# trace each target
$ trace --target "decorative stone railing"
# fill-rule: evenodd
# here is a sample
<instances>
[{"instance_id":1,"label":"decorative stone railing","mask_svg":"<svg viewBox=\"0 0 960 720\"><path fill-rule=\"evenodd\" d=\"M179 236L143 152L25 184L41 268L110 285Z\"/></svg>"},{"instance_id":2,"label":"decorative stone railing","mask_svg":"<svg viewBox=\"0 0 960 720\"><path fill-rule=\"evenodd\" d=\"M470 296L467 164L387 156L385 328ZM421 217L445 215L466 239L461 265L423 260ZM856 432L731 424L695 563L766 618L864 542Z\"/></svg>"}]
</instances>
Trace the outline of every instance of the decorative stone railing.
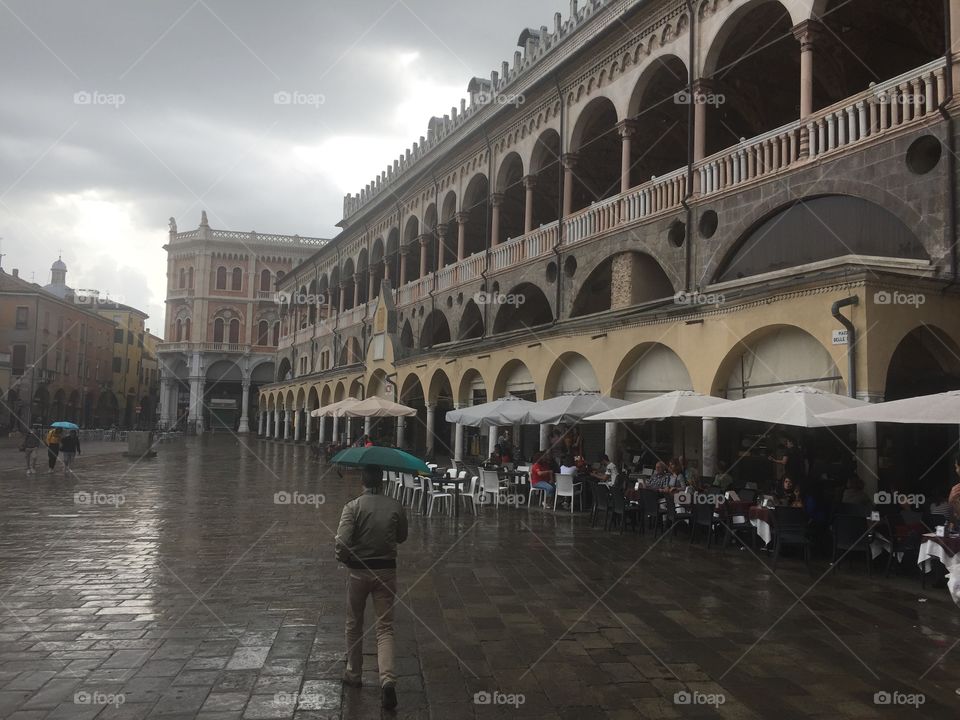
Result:
<instances>
[{"instance_id":1,"label":"decorative stone railing","mask_svg":"<svg viewBox=\"0 0 960 720\"><path fill-rule=\"evenodd\" d=\"M251 347L245 344L237 343L193 342L172 342L168 343L160 343L158 346L158 352L212 352L235 353L245 353L250 351Z\"/></svg>"},{"instance_id":2,"label":"decorative stone railing","mask_svg":"<svg viewBox=\"0 0 960 720\"><path fill-rule=\"evenodd\" d=\"M195 288L175 288L173 289L169 289L167 293L168 297L172 299L177 298L192 297L195 293Z\"/></svg>"},{"instance_id":3,"label":"decorative stone railing","mask_svg":"<svg viewBox=\"0 0 960 720\"><path fill-rule=\"evenodd\" d=\"M558 223L555 221L527 234L498 245L491 250L491 271L495 272L506 269L549 253L556 244Z\"/></svg>"}]
</instances>

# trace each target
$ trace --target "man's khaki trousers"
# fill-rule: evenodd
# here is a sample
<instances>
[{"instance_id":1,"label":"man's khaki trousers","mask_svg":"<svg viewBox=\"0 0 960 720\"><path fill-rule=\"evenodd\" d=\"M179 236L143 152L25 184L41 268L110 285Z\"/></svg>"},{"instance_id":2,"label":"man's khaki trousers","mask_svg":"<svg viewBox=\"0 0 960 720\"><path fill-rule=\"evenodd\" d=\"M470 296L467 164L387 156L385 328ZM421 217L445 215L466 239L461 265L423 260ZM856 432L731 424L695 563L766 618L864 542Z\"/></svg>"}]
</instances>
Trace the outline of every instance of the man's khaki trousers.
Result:
<instances>
[{"instance_id":1,"label":"man's khaki trousers","mask_svg":"<svg viewBox=\"0 0 960 720\"><path fill-rule=\"evenodd\" d=\"M363 657L363 635L364 613L368 595L372 595L376 619L377 651L381 686L395 683L393 613L396 590L396 569L365 570L349 569L347 588L346 636L347 656L345 679L352 681L361 680Z\"/></svg>"}]
</instances>

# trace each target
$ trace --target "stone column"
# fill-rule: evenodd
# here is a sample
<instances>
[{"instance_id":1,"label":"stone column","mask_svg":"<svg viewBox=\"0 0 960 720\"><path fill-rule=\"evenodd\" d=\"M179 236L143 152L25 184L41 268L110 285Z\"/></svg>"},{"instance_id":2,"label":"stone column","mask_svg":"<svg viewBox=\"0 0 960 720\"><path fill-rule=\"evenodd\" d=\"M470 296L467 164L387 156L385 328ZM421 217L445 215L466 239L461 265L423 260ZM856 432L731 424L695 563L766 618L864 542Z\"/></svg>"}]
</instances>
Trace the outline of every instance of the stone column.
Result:
<instances>
[{"instance_id":1,"label":"stone column","mask_svg":"<svg viewBox=\"0 0 960 720\"><path fill-rule=\"evenodd\" d=\"M345 425L345 431L346 439L347 443L352 443L354 439L352 431L352 417L348 416L347 415Z\"/></svg>"},{"instance_id":2,"label":"stone column","mask_svg":"<svg viewBox=\"0 0 960 720\"><path fill-rule=\"evenodd\" d=\"M858 474L864 483L864 490L871 498L878 490L878 455L877 424L872 422L866 423L857 423L857 446Z\"/></svg>"},{"instance_id":3,"label":"stone column","mask_svg":"<svg viewBox=\"0 0 960 720\"><path fill-rule=\"evenodd\" d=\"M419 235L420 253L420 266L419 275L421 279L425 278L428 273L428 265L429 235Z\"/></svg>"},{"instance_id":4,"label":"stone column","mask_svg":"<svg viewBox=\"0 0 960 720\"><path fill-rule=\"evenodd\" d=\"M701 466L701 476L705 478L712 478L716 476L717 453L717 418L702 417L702 443Z\"/></svg>"},{"instance_id":5,"label":"stone column","mask_svg":"<svg viewBox=\"0 0 960 720\"><path fill-rule=\"evenodd\" d=\"M238 429L238 433L247 433L250 431L249 424L249 403L250 385L249 380L244 380L242 384L241 415L239 422Z\"/></svg>"},{"instance_id":6,"label":"stone column","mask_svg":"<svg viewBox=\"0 0 960 720\"><path fill-rule=\"evenodd\" d=\"M823 27L817 20L805 20L793 28L793 34L800 44L800 120L804 120L813 113L814 63L814 52L816 44L823 33ZM800 155L805 156L809 155L810 140L806 128L801 128L801 140Z\"/></svg>"},{"instance_id":7,"label":"stone column","mask_svg":"<svg viewBox=\"0 0 960 720\"><path fill-rule=\"evenodd\" d=\"M405 430L406 418L402 416L397 418L397 425L396 434L397 432L396 443L397 447L402 449L405 445Z\"/></svg>"},{"instance_id":8,"label":"stone column","mask_svg":"<svg viewBox=\"0 0 960 720\"><path fill-rule=\"evenodd\" d=\"M276 411L275 415L274 432L274 436L276 440L280 440L282 437L284 419L286 411L281 409Z\"/></svg>"},{"instance_id":9,"label":"stone column","mask_svg":"<svg viewBox=\"0 0 960 720\"><path fill-rule=\"evenodd\" d=\"M284 432L283 439L290 442L294 426L296 409L288 411L285 411L284 424Z\"/></svg>"},{"instance_id":10,"label":"stone column","mask_svg":"<svg viewBox=\"0 0 960 720\"><path fill-rule=\"evenodd\" d=\"M523 182L525 190L524 219L524 234L532 232L534 223L534 193L538 177L535 175L528 175L523 177Z\"/></svg>"},{"instance_id":11,"label":"stone column","mask_svg":"<svg viewBox=\"0 0 960 720\"><path fill-rule=\"evenodd\" d=\"M335 413L332 417L332 440L335 444L339 442L339 417Z\"/></svg>"},{"instance_id":12,"label":"stone column","mask_svg":"<svg viewBox=\"0 0 960 720\"><path fill-rule=\"evenodd\" d=\"M455 219L458 224L457 258L457 262L464 260L466 256L466 250L465 246L466 242L466 224L469 219L469 213L464 211L455 214Z\"/></svg>"},{"instance_id":13,"label":"stone column","mask_svg":"<svg viewBox=\"0 0 960 720\"><path fill-rule=\"evenodd\" d=\"M497 443L497 436L498 428L495 426L491 426L488 430L488 456L495 451L495 447Z\"/></svg>"},{"instance_id":14,"label":"stone column","mask_svg":"<svg viewBox=\"0 0 960 720\"><path fill-rule=\"evenodd\" d=\"M431 404L426 404L426 453L428 457L433 455L435 447L435 439L434 435L435 423L435 407Z\"/></svg>"},{"instance_id":15,"label":"stone column","mask_svg":"<svg viewBox=\"0 0 960 720\"><path fill-rule=\"evenodd\" d=\"M204 386L205 382L203 377L190 377L190 401L188 418L191 426L195 428L198 433L204 432L203 423L203 402Z\"/></svg>"},{"instance_id":16,"label":"stone column","mask_svg":"<svg viewBox=\"0 0 960 720\"><path fill-rule=\"evenodd\" d=\"M698 162L706 158L707 112L707 103L702 101L697 101L697 98L710 94L713 86L709 79L702 78L694 82L693 89L693 97L689 98L689 102L694 102L694 161Z\"/></svg>"},{"instance_id":17,"label":"stone column","mask_svg":"<svg viewBox=\"0 0 960 720\"><path fill-rule=\"evenodd\" d=\"M326 418L321 415L318 419L319 429L319 435L318 440L322 445L326 440Z\"/></svg>"},{"instance_id":18,"label":"stone column","mask_svg":"<svg viewBox=\"0 0 960 720\"><path fill-rule=\"evenodd\" d=\"M637 127L636 123L631 120L625 120L617 124L617 128L620 134L622 143L621 156L621 194L630 189L631 185L632 145L632 137L636 133Z\"/></svg>"},{"instance_id":19,"label":"stone column","mask_svg":"<svg viewBox=\"0 0 960 720\"><path fill-rule=\"evenodd\" d=\"M358 273L355 273L353 277L353 287L354 291L353 296L353 307L355 308L359 305L360 289L360 283L361 279Z\"/></svg>"},{"instance_id":20,"label":"stone column","mask_svg":"<svg viewBox=\"0 0 960 720\"><path fill-rule=\"evenodd\" d=\"M575 177L575 172L579 159L579 155L572 153L568 153L563 156L562 160L564 168L563 213L564 218L572 213L573 192Z\"/></svg>"},{"instance_id":21,"label":"stone column","mask_svg":"<svg viewBox=\"0 0 960 720\"><path fill-rule=\"evenodd\" d=\"M407 275L406 267L407 263L407 257L410 248L407 244L399 248L400 258L399 277L397 280L397 285L398 287L404 283Z\"/></svg>"},{"instance_id":22,"label":"stone column","mask_svg":"<svg viewBox=\"0 0 960 720\"><path fill-rule=\"evenodd\" d=\"M265 436L266 432L267 422L267 411L259 411L259 430L258 435L261 437Z\"/></svg>"},{"instance_id":23,"label":"stone column","mask_svg":"<svg viewBox=\"0 0 960 720\"><path fill-rule=\"evenodd\" d=\"M501 209L504 198L504 193L493 193L490 198L492 208L491 215L491 247L497 246L500 242L500 223Z\"/></svg>"},{"instance_id":24,"label":"stone column","mask_svg":"<svg viewBox=\"0 0 960 720\"><path fill-rule=\"evenodd\" d=\"M618 457L618 422L605 422L605 454L609 457L612 462L617 463Z\"/></svg>"},{"instance_id":25,"label":"stone column","mask_svg":"<svg viewBox=\"0 0 960 720\"><path fill-rule=\"evenodd\" d=\"M346 303L345 297L347 285L345 281L344 281L339 284L339 298L340 300L338 309L338 313L344 312Z\"/></svg>"},{"instance_id":26,"label":"stone column","mask_svg":"<svg viewBox=\"0 0 960 720\"><path fill-rule=\"evenodd\" d=\"M369 301L374 298L374 292L375 274L371 268L367 274L368 285L367 300Z\"/></svg>"},{"instance_id":27,"label":"stone column","mask_svg":"<svg viewBox=\"0 0 960 720\"><path fill-rule=\"evenodd\" d=\"M305 417L306 423L304 440L308 443L311 441L313 430L313 417L309 408L305 409Z\"/></svg>"},{"instance_id":28,"label":"stone column","mask_svg":"<svg viewBox=\"0 0 960 720\"><path fill-rule=\"evenodd\" d=\"M549 439L549 431L550 425L545 423L539 425L539 445L538 450L543 451L548 449Z\"/></svg>"},{"instance_id":29,"label":"stone column","mask_svg":"<svg viewBox=\"0 0 960 720\"><path fill-rule=\"evenodd\" d=\"M369 436L371 432L372 420L370 417L364 417L364 435Z\"/></svg>"},{"instance_id":30,"label":"stone column","mask_svg":"<svg viewBox=\"0 0 960 720\"><path fill-rule=\"evenodd\" d=\"M170 394L171 380L165 376L161 378L160 400L161 420L164 426L170 427L169 419L171 399ZM80 411L82 414L83 408L81 405Z\"/></svg>"},{"instance_id":31,"label":"stone column","mask_svg":"<svg viewBox=\"0 0 960 720\"><path fill-rule=\"evenodd\" d=\"M436 261L436 268L439 269L444 267L447 253L446 250L449 227L447 224L441 224L437 226L436 231L438 240L437 244Z\"/></svg>"}]
</instances>

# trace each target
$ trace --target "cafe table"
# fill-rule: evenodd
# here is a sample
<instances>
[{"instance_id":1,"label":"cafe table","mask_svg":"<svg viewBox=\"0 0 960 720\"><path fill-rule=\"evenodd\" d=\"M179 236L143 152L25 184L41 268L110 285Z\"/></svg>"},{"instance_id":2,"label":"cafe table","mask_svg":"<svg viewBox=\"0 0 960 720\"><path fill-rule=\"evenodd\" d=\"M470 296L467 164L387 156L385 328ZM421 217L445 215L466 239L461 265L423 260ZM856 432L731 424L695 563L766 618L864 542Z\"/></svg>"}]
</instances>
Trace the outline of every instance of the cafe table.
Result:
<instances>
[{"instance_id":1,"label":"cafe table","mask_svg":"<svg viewBox=\"0 0 960 720\"><path fill-rule=\"evenodd\" d=\"M955 603L960 605L960 537L942 537L935 534L924 534L917 561L923 573L932 572L932 559L937 557L948 571L948 589Z\"/></svg>"},{"instance_id":2,"label":"cafe table","mask_svg":"<svg viewBox=\"0 0 960 720\"><path fill-rule=\"evenodd\" d=\"M748 509L750 522L754 527L758 536L763 540L765 545L769 545L772 538L772 513L771 509L761 506L754 506Z\"/></svg>"}]
</instances>

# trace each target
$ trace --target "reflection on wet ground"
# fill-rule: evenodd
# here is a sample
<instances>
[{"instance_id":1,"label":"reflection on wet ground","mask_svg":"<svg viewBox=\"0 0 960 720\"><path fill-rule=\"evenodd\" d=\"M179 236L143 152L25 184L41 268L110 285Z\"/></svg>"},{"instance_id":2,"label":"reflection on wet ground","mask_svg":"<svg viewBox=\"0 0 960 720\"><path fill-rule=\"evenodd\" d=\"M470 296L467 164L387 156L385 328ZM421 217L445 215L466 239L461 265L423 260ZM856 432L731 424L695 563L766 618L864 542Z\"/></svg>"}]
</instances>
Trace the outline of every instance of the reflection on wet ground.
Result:
<instances>
[{"instance_id":1,"label":"reflection on wet ground","mask_svg":"<svg viewBox=\"0 0 960 720\"><path fill-rule=\"evenodd\" d=\"M401 601L397 617L400 718L589 718L696 717L787 718L956 717L958 712L960 615L943 590L921 590L918 577L867 577L860 563L821 578L827 568L785 560L776 577L765 568L766 556L732 548L723 552L677 539L609 533L590 527L586 515L491 507L460 519L411 517L411 540L402 548ZM355 481L309 459L306 448L221 435L161 446L159 457L135 463L112 452L81 458L75 479L0 470L0 717L27 720L46 718L381 718L376 686L374 637L367 636L364 689L341 690L345 574L332 558L332 538L343 502L355 494Z\"/></svg>"}]
</instances>

